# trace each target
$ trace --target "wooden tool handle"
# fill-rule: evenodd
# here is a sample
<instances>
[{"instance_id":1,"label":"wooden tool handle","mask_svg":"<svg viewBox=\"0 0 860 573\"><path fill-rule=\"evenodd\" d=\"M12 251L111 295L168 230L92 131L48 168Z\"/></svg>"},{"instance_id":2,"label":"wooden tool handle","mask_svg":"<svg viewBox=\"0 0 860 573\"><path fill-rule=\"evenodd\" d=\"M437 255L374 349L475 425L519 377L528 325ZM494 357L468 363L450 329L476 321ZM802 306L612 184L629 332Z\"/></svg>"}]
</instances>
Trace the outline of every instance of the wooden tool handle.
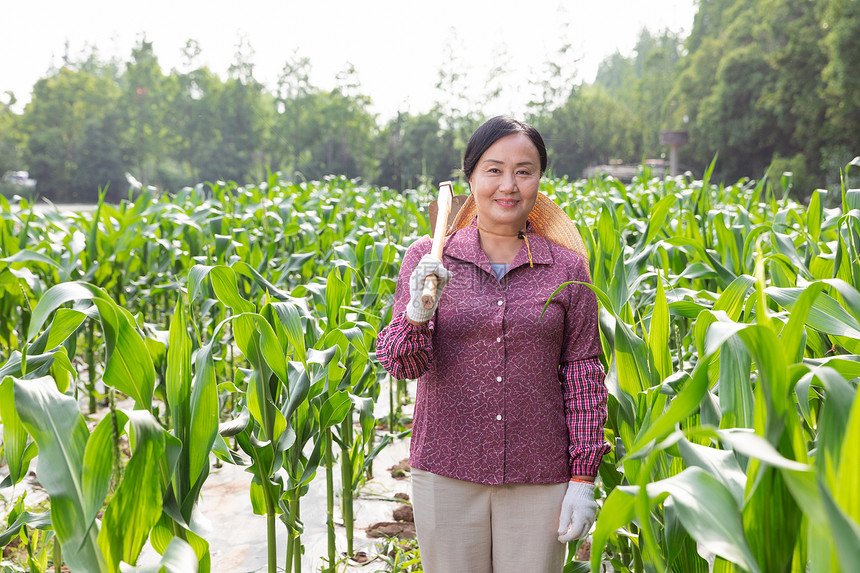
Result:
<instances>
[{"instance_id":1,"label":"wooden tool handle","mask_svg":"<svg viewBox=\"0 0 860 573\"><path fill-rule=\"evenodd\" d=\"M437 288L438 278L434 273L426 277L422 294L422 306L427 310L432 309L435 303L436 292Z\"/></svg>"},{"instance_id":2,"label":"wooden tool handle","mask_svg":"<svg viewBox=\"0 0 860 573\"><path fill-rule=\"evenodd\" d=\"M452 207L453 199L453 187L450 181L440 183L437 204L438 209L433 240L430 253L435 257L441 261L445 235L447 230L448 218ZM422 304L425 309L432 309L435 304L438 279L434 273L426 277L422 294Z\"/></svg>"}]
</instances>

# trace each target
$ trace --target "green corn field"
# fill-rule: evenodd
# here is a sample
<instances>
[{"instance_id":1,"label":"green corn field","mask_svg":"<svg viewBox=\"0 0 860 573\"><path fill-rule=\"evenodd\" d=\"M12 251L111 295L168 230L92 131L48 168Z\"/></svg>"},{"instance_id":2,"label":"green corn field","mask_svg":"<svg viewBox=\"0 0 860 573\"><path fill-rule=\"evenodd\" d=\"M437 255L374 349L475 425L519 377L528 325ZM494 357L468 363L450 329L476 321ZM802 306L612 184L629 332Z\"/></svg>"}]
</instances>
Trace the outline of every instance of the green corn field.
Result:
<instances>
[{"instance_id":1,"label":"green corn field","mask_svg":"<svg viewBox=\"0 0 860 573\"><path fill-rule=\"evenodd\" d=\"M302 570L302 498L318 472L327 475L328 572L339 571L353 552L351 503L383 447L408 433L397 407L407 398L403 381L390 381L374 359L375 335L391 318L391 301L401 257L409 243L430 230L426 206L435 191L427 187L404 194L339 177L295 185L272 174L261 184L207 183L172 194L140 193L115 206L102 202L84 212L38 211L26 201L0 200L0 390L6 513L0 526L0 546L17 545L19 561L4 560L0 571L137 571L212 571L209 544L200 528L197 503L213 463L242 465L253 476L248 493L255 514L266 516L269 572ZM611 178L543 181L543 190L572 216L588 248L593 290L598 298L609 407L606 435L613 448L599 469L599 518L589 540L570 543L566 571L815 572L860 571L860 264L860 189L851 188L860 157L843 170L841 190L814 192L805 206L789 198L782 184L744 180L730 186L686 178L652 178L646 170L627 186ZM49 507L32 508L16 488L33 468L50 498ZM386 571L420 571L420 562L414 552L389 558ZM347 547L339 547L334 535L336 497L347 529ZM147 542L162 557L156 566L137 566ZM374 406L381 399L392 405L378 420ZM134 409L117 408L118 401L131 399Z\"/></svg>"}]
</instances>

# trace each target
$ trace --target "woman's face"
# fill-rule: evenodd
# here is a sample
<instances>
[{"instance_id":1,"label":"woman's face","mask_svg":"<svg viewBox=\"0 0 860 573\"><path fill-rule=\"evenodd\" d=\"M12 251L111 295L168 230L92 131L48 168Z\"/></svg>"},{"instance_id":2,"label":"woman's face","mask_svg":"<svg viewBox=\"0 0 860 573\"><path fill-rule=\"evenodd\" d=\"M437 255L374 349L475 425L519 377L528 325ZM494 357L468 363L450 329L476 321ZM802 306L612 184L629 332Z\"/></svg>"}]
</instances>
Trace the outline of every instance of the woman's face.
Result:
<instances>
[{"instance_id":1,"label":"woman's face","mask_svg":"<svg viewBox=\"0 0 860 573\"><path fill-rule=\"evenodd\" d=\"M523 229L537 198L540 178L540 162L537 148L524 133L516 133L501 138L488 148L479 160L469 180L472 193L476 202L479 226L488 230L513 234Z\"/></svg>"}]
</instances>

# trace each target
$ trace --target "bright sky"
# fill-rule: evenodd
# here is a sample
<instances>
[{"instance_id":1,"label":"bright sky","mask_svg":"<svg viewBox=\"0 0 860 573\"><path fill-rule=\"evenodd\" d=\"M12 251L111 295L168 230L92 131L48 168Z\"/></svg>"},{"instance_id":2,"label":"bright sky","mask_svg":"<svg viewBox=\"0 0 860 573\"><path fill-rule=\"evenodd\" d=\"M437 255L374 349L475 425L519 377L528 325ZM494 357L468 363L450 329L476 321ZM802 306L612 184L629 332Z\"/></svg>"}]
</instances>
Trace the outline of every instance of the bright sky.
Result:
<instances>
[{"instance_id":1,"label":"bright sky","mask_svg":"<svg viewBox=\"0 0 860 573\"><path fill-rule=\"evenodd\" d=\"M312 84L325 89L334 87L336 74L350 62L355 66L363 93L372 97L374 110L385 120L401 109L414 112L426 111L438 97L435 87L441 67L460 73L463 93L481 93L491 68L503 64L503 94L495 109L481 110L488 114L522 112L529 81L539 79L541 66L569 42L578 80L592 81L601 60L616 51L629 55L642 28L689 33L698 0L436 0L417 2L406 0L239 0L154 0L132 3L109 0L8 0L2 10L4 23L0 44L0 101L8 101L3 92L13 91L19 100L18 112L29 98L32 86L53 64L59 64L67 41L73 58L94 44L103 57L117 57L126 62L141 32L151 41L165 74L182 63L181 51L188 39L196 39L203 50L199 62L225 78L240 38L246 37L254 51L255 77L271 88L285 63L295 52L312 60ZM446 54L455 53L453 62Z\"/></svg>"}]
</instances>

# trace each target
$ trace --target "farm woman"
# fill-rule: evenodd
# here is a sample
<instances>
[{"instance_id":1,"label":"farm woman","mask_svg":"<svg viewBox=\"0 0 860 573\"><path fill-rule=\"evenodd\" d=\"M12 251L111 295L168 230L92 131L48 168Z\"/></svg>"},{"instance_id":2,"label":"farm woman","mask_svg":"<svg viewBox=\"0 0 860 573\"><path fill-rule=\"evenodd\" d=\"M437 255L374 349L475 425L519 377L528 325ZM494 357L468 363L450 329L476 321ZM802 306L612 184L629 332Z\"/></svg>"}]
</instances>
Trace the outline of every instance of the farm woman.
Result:
<instances>
[{"instance_id":1,"label":"farm woman","mask_svg":"<svg viewBox=\"0 0 860 573\"><path fill-rule=\"evenodd\" d=\"M429 236L418 240L406 251L395 293L392 322L377 337L377 358L395 378L418 379L410 457L414 512L424 572L433 573L561 572L566 541L586 535L595 518L594 481L601 458L610 449L603 436L606 409L596 297L586 286L572 283L555 296L542 318L540 313L553 291L565 281L589 281L588 264L570 237L571 221L537 189L548 160L542 138L532 126L507 117L495 117L476 129L465 150L464 169L471 191L446 240L442 262L431 257ZM435 308L426 311L421 303L422 286L428 273L440 277Z\"/></svg>"}]
</instances>

